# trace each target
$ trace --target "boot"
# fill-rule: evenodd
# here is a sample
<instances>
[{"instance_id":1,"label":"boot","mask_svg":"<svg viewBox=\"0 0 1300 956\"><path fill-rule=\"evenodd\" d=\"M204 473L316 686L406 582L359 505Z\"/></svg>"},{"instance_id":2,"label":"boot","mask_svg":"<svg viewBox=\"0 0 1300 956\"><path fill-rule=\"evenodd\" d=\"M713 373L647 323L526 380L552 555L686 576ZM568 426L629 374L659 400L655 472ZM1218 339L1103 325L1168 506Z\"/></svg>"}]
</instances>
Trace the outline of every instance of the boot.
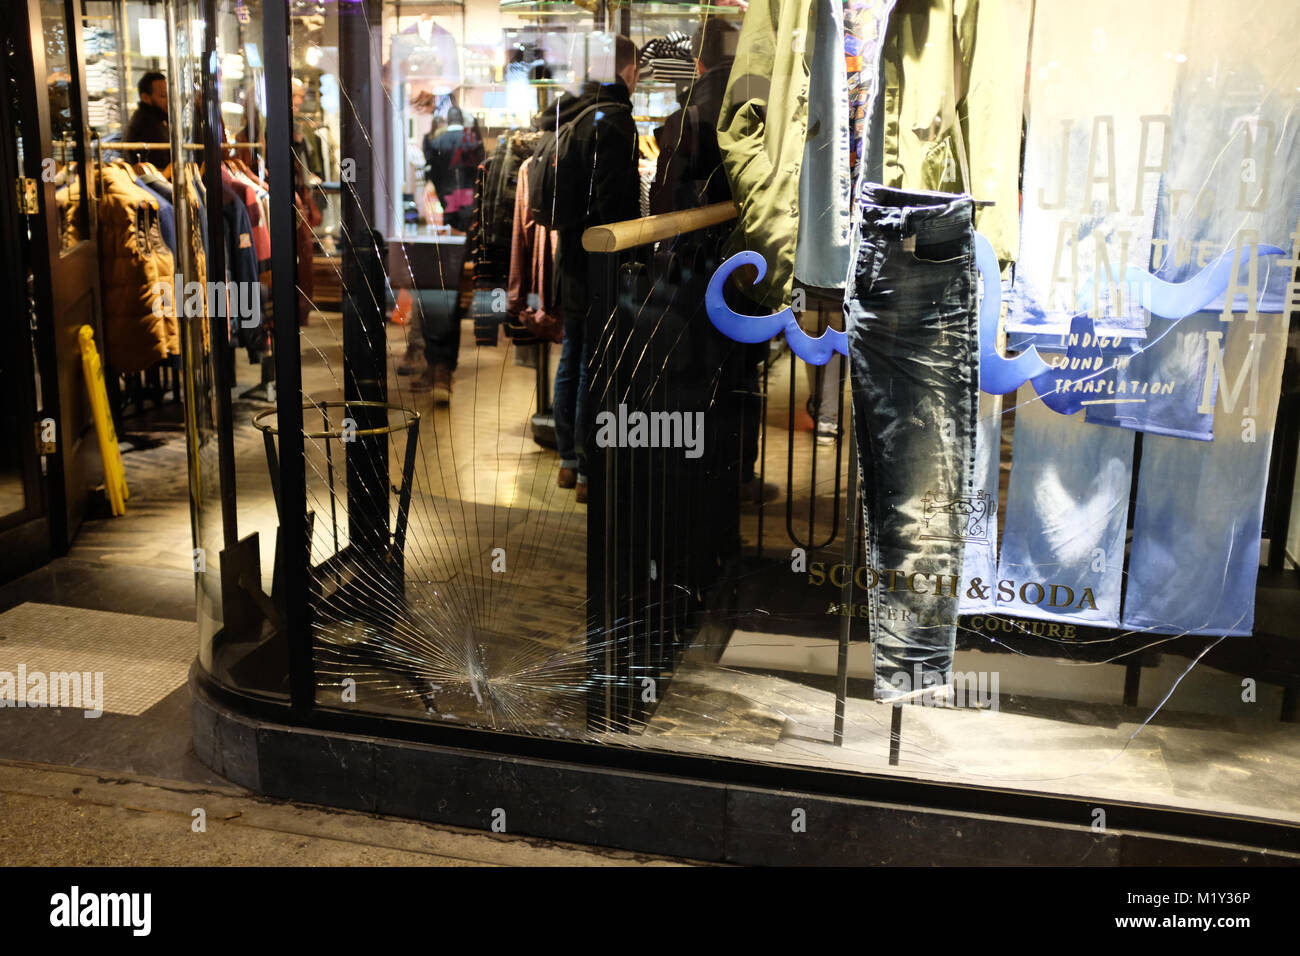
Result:
<instances>
[{"instance_id":1,"label":"boot","mask_svg":"<svg viewBox=\"0 0 1300 956\"><path fill-rule=\"evenodd\" d=\"M399 363L396 370L398 375L402 376L413 375L419 376L424 372L427 366L423 348L418 346L413 346L408 348L405 354Z\"/></svg>"},{"instance_id":2,"label":"boot","mask_svg":"<svg viewBox=\"0 0 1300 956\"><path fill-rule=\"evenodd\" d=\"M432 386L434 405L444 405L449 404L452 391L452 375L451 370L447 365L437 364L432 367Z\"/></svg>"}]
</instances>

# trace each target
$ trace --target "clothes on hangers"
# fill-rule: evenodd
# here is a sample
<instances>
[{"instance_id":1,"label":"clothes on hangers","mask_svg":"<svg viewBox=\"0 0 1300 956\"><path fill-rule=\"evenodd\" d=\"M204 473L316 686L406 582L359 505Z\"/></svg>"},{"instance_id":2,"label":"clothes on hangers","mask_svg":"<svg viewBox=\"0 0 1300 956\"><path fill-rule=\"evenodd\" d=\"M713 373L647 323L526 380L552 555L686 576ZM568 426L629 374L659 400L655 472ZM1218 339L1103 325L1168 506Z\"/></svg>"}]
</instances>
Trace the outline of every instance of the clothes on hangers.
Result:
<instances>
[{"instance_id":1,"label":"clothes on hangers","mask_svg":"<svg viewBox=\"0 0 1300 956\"><path fill-rule=\"evenodd\" d=\"M507 311L518 322L526 327L536 336L558 342L562 341L563 315L555 296L555 277L554 266L560 234L535 222L530 214L527 169L536 160L530 156L520 167L514 208L509 280L507 295Z\"/></svg>"},{"instance_id":2,"label":"clothes on hangers","mask_svg":"<svg viewBox=\"0 0 1300 956\"><path fill-rule=\"evenodd\" d=\"M251 364L258 364L267 349L267 328L263 322L259 278L259 264L246 204L233 187L223 182L222 206L226 240L226 279L238 284L240 302L228 301L226 312L229 324L229 341L245 348ZM253 314L240 316L237 306L246 302ZM244 297L243 289L258 290L258 294Z\"/></svg>"},{"instance_id":3,"label":"clothes on hangers","mask_svg":"<svg viewBox=\"0 0 1300 956\"><path fill-rule=\"evenodd\" d=\"M138 372L181 352L175 311L168 309L161 288L174 282L175 260L162 237L159 200L137 184L134 171L123 161L112 161L99 168L98 234L103 311L105 364L117 373Z\"/></svg>"},{"instance_id":4,"label":"clothes on hangers","mask_svg":"<svg viewBox=\"0 0 1300 956\"><path fill-rule=\"evenodd\" d=\"M483 289L499 288L509 280L515 204L519 171L524 160L530 156L540 134L524 130L510 130L500 138L492 156L481 164L481 173L476 177L473 224L467 239L469 257L473 263L476 284Z\"/></svg>"},{"instance_id":5,"label":"clothes on hangers","mask_svg":"<svg viewBox=\"0 0 1300 956\"><path fill-rule=\"evenodd\" d=\"M445 128L435 136L431 133L424 138L423 150L426 161L426 178L433 183L444 210L446 222L462 232L468 228L473 213L473 182L476 170L485 157L484 147L475 125L454 125Z\"/></svg>"},{"instance_id":6,"label":"clothes on hangers","mask_svg":"<svg viewBox=\"0 0 1300 956\"><path fill-rule=\"evenodd\" d=\"M183 192L183 201L187 202L190 233L189 237L191 258L193 265L195 279L201 292L202 307L198 316L201 332L201 346L203 354L207 355L211 350L211 336L209 318L213 304L207 300L207 285L208 275L206 246L203 236L203 227L204 215L198 192L195 188L193 177L187 177ZM187 309L187 315L194 316L193 309Z\"/></svg>"},{"instance_id":7,"label":"clothes on hangers","mask_svg":"<svg viewBox=\"0 0 1300 956\"><path fill-rule=\"evenodd\" d=\"M176 232L174 207L172 201L171 185L150 163L137 163L135 183L155 199L158 205L160 228L163 239L170 251L175 255L176 249Z\"/></svg>"},{"instance_id":8,"label":"clothes on hangers","mask_svg":"<svg viewBox=\"0 0 1300 956\"><path fill-rule=\"evenodd\" d=\"M900 0L892 13L882 52L884 83L879 100L883 117L880 129L883 164L882 184L898 188L968 193L994 204L976 208L976 229L991 242L1001 262L1015 262L1019 245L1019 192L1020 142L1031 9L1030 0L1004 0L994 3L966 0Z\"/></svg>"},{"instance_id":9,"label":"clothes on hangers","mask_svg":"<svg viewBox=\"0 0 1300 956\"><path fill-rule=\"evenodd\" d=\"M266 190L255 185L255 180L244 171L238 168L232 169L230 163L225 163L222 168L223 184L231 188L244 204L249 222L255 253L259 262L270 260L270 238L264 201Z\"/></svg>"},{"instance_id":10,"label":"clothes on hangers","mask_svg":"<svg viewBox=\"0 0 1300 956\"><path fill-rule=\"evenodd\" d=\"M492 158L488 158L477 168L474 186L475 201L474 212L466 237L466 256L470 266L474 291L470 309L476 345L481 346L497 346L500 336L501 317L493 308L494 289L499 288L499 284L488 280L484 260L487 254L483 240L485 229L482 200L488 171L492 163ZM503 258L508 261L509 253L507 248Z\"/></svg>"},{"instance_id":11,"label":"clothes on hangers","mask_svg":"<svg viewBox=\"0 0 1300 956\"><path fill-rule=\"evenodd\" d=\"M999 4L962 0L891 0L863 4L851 0L846 24L841 0L756 0L744 21L718 127L719 144L740 215L725 252L758 251L767 261L767 275L746 293L767 308L782 309L790 303L801 226L810 212L834 225L834 275L853 252L837 239L847 201L843 184L854 152L860 155L858 182L879 182L895 188L974 194L995 204L977 209L977 225L1004 262L1014 261L1017 252L1019 147L1030 12L1029 0L1010 0ZM818 270L829 259L819 248L822 234L809 219L803 268ZM810 158L821 166L811 177L801 175ZM808 151L823 138L828 148Z\"/></svg>"},{"instance_id":12,"label":"clothes on hangers","mask_svg":"<svg viewBox=\"0 0 1300 956\"><path fill-rule=\"evenodd\" d=\"M206 211L207 197L202 178L202 173L197 163L190 163L190 179L194 187L202 216L200 221L201 239L205 255L209 255L210 241Z\"/></svg>"},{"instance_id":13,"label":"clothes on hangers","mask_svg":"<svg viewBox=\"0 0 1300 956\"><path fill-rule=\"evenodd\" d=\"M808 42L814 40L814 0L757 0L744 19L718 122L718 141L731 190L738 201L740 216L723 252L728 255L747 250L761 253L768 266L763 279L745 292L762 306L777 310L789 305L794 275L795 249L799 223L799 175L807 139L810 72Z\"/></svg>"}]
</instances>

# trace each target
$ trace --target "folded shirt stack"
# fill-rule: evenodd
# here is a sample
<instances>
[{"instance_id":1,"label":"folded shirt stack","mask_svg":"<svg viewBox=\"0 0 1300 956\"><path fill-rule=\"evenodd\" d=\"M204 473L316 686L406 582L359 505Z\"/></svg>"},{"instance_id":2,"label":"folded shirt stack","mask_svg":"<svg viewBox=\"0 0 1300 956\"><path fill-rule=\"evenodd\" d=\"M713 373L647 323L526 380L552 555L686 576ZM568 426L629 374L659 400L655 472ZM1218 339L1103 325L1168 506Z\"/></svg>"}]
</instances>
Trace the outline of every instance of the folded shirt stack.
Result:
<instances>
[{"instance_id":1,"label":"folded shirt stack","mask_svg":"<svg viewBox=\"0 0 1300 956\"><path fill-rule=\"evenodd\" d=\"M691 80L696 74L696 64L689 36L681 31L672 31L665 36L651 39L642 47L638 58L642 78L649 78L658 83L671 83Z\"/></svg>"}]
</instances>

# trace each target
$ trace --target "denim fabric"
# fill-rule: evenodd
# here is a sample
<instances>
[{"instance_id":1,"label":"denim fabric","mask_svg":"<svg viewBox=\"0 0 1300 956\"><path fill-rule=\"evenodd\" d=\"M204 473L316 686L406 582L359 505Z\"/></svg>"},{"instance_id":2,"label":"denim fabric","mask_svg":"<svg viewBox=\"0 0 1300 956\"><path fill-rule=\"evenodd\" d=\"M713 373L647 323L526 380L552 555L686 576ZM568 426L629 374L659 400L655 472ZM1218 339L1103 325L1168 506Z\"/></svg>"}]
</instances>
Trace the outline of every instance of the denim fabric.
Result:
<instances>
[{"instance_id":1,"label":"denim fabric","mask_svg":"<svg viewBox=\"0 0 1300 956\"><path fill-rule=\"evenodd\" d=\"M867 562L880 578L868 591L877 701L950 680L969 515L964 507L974 492L975 438L978 403L978 337L972 201L969 196L900 190L864 183L855 245L856 255L845 305L851 367L854 421L860 460Z\"/></svg>"},{"instance_id":2,"label":"denim fabric","mask_svg":"<svg viewBox=\"0 0 1300 956\"><path fill-rule=\"evenodd\" d=\"M1121 367L1107 373L1105 379L1114 381L1116 392L1122 386L1132 398L1128 401L1116 400L1086 408L1086 421L1090 424L1106 425L1174 437L1205 441L1212 440L1212 411L1200 412L1200 402L1208 359L1206 332L1221 329L1219 312L1203 311L1179 320L1169 320L1151 316L1147 339Z\"/></svg>"},{"instance_id":3,"label":"denim fabric","mask_svg":"<svg viewBox=\"0 0 1300 956\"><path fill-rule=\"evenodd\" d=\"M1132 432L1085 424L1082 415L1062 416L1039 401L1031 384L1018 392L1011 476L1008 489L998 581L1010 583L996 593L1000 611L1009 615L1114 627L1119 623L1124 554L1134 443Z\"/></svg>"},{"instance_id":4,"label":"denim fabric","mask_svg":"<svg viewBox=\"0 0 1300 956\"><path fill-rule=\"evenodd\" d=\"M976 452L974 499L971 503L971 513L966 541L962 582L970 582L977 578L986 583L995 579L997 570L997 514L1003 397L980 392L975 448ZM984 590L963 588L959 596L961 615L997 610L995 592L991 589Z\"/></svg>"},{"instance_id":5,"label":"denim fabric","mask_svg":"<svg viewBox=\"0 0 1300 956\"><path fill-rule=\"evenodd\" d=\"M1228 381L1218 378L1212 441L1198 442L1150 434L1144 437L1122 626L1167 634L1195 633L1237 635L1252 634L1264 501L1287 343L1287 316L1263 313L1257 322L1218 323L1223 335L1223 360ZM1258 360L1258 393L1250 387L1248 369L1253 361ZM1241 389L1234 401L1230 394L1238 382Z\"/></svg>"},{"instance_id":6,"label":"denim fabric","mask_svg":"<svg viewBox=\"0 0 1300 956\"><path fill-rule=\"evenodd\" d=\"M1178 47L1187 60L1174 91L1169 156L1156 205L1151 272L1171 282L1185 282L1226 250L1236 250L1231 312L1252 321L1257 313L1280 313L1291 270L1275 258L1259 254L1258 242L1287 248L1300 211L1300 138L1295 117L1296 97L1277 96L1278 90L1294 90L1296 82L1282 82L1287 73L1300 77L1290 55L1261 50L1254 15L1270 17L1277 29L1300 28L1300 12L1283 13L1263 0L1234 4L1192 3L1186 40ZM1220 320L1226 297L1222 293L1199 314L1174 322L1151 318L1146 349L1129 363L1128 376L1137 380L1175 382L1174 392L1137 402L1089 408L1088 421L1177 437L1212 440L1212 413L1199 411L1207 358L1205 331L1228 329Z\"/></svg>"},{"instance_id":7,"label":"denim fabric","mask_svg":"<svg viewBox=\"0 0 1300 956\"><path fill-rule=\"evenodd\" d=\"M577 469L580 480L586 477L586 456L578 437L587 435L589 424L586 413L586 398L591 350L585 334L586 319L585 311L568 310L565 317L562 349L555 377L553 411L558 451L562 467Z\"/></svg>"}]
</instances>

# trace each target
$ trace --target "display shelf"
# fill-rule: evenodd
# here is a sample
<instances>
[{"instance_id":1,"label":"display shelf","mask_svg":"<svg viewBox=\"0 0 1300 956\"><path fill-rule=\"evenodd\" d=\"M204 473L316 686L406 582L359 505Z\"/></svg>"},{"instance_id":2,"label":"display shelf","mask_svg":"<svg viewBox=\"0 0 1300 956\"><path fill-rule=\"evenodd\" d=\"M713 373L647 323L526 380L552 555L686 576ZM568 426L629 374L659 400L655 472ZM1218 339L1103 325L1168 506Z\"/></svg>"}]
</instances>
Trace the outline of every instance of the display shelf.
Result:
<instances>
[{"instance_id":1,"label":"display shelf","mask_svg":"<svg viewBox=\"0 0 1300 956\"><path fill-rule=\"evenodd\" d=\"M682 17L706 14L710 16L733 17L743 17L745 9L730 5L659 2L642 3L638 2L624 3L615 1L610 4L611 9L630 8L636 15L648 17Z\"/></svg>"},{"instance_id":2,"label":"display shelf","mask_svg":"<svg viewBox=\"0 0 1300 956\"><path fill-rule=\"evenodd\" d=\"M501 13L541 16L560 16L591 15L592 11L579 6L569 0L522 0L522 2L513 3L502 0L500 7Z\"/></svg>"},{"instance_id":3,"label":"display shelf","mask_svg":"<svg viewBox=\"0 0 1300 956\"><path fill-rule=\"evenodd\" d=\"M457 90L474 91L505 91L511 86L503 81L494 81L487 83L463 83L458 86ZM575 84L562 80L527 80L526 85L533 88L545 89L566 88ZM661 85L666 89L676 89L673 84ZM638 89L651 86L648 84L638 84Z\"/></svg>"},{"instance_id":4,"label":"display shelf","mask_svg":"<svg viewBox=\"0 0 1300 956\"><path fill-rule=\"evenodd\" d=\"M639 16L652 17L684 17L704 14L726 17L743 17L744 8L729 5L661 2L633 2L610 0L609 10L629 9ZM521 0L517 2L502 0L500 7L502 12L529 14L562 15L590 14L594 11L569 0Z\"/></svg>"},{"instance_id":5,"label":"display shelf","mask_svg":"<svg viewBox=\"0 0 1300 956\"><path fill-rule=\"evenodd\" d=\"M424 13L444 12L460 10L464 11L465 5L464 0L402 0L398 2L389 4L395 9L400 8L400 16L418 15Z\"/></svg>"}]
</instances>

